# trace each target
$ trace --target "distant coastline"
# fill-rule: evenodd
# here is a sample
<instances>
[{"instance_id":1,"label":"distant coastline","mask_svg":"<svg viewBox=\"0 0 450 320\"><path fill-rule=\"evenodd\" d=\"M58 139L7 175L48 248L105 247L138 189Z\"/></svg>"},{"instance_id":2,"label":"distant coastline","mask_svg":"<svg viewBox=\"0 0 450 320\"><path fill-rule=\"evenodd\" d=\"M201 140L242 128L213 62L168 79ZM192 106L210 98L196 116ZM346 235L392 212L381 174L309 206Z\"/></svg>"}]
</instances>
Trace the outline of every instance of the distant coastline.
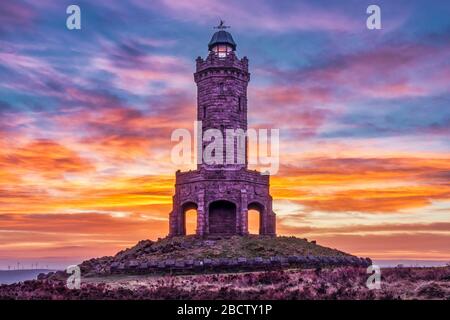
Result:
<instances>
[{"instance_id":1,"label":"distant coastline","mask_svg":"<svg viewBox=\"0 0 450 320\"><path fill-rule=\"evenodd\" d=\"M23 281L36 279L38 274L43 273L47 273L55 270L47 269L31 269L25 270L27 269L23 270L0 270L0 285L3 284L10 284Z\"/></svg>"},{"instance_id":2,"label":"distant coastline","mask_svg":"<svg viewBox=\"0 0 450 320\"><path fill-rule=\"evenodd\" d=\"M374 259L372 263L381 267L396 267L399 265L401 265L405 267L439 267L446 266L450 264L450 260L409 260L405 259L391 260L378 259Z\"/></svg>"}]
</instances>

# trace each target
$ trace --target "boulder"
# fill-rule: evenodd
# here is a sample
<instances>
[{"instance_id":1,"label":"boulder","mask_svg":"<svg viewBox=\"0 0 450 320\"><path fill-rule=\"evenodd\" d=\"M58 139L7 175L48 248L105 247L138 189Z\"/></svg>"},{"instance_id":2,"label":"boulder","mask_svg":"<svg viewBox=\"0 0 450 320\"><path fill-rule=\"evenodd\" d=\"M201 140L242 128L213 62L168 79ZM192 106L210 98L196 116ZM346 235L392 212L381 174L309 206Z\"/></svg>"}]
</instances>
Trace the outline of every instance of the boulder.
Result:
<instances>
[{"instance_id":1,"label":"boulder","mask_svg":"<svg viewBox=\"0 0 450 320\"><path fill-rule=\"evenodd\" d=\"M194 260L194 268L200 269L204 267L204 263L203 260Z\"/></svg>"},{"instance_id":2,"label":"boulder","mask_svg":"<svg viewBox=\"0 0 450 320\"><path fill-rule=\"evenodd\" d=\"M139 266L139 262L136 260L132 260L130 261L129 261L127 265L128 267L133 269L138 267Z\"/></svg>"},{"instance_id":3,"label":"boulder","mask_svg":"<svg viewBox=\"0 0 450 320\"><path fill-rule=\"evenodd\" d=\"M233 258L227 260L227 265L230 267L234 267L238 266L238 260Z\"/></svg>"},{"instance_id":4,"label":"boulder","mask_svg":"<svg viewBox=\"0 0 450 320\"><path fill-rule=\"evenodd\" d=\"M217 267L222 265L222 263L220 259L212 259L211 262L211 266L213 267Z\"/></svg>"},{"instance_id":5,"label":"boulder","mask_svg":"<svg viewBox=\"0 0 450 320\"><path fill-rule=\"evenodd\" d=\"M272 265L277 265L281 264L280 257L276 256L271 257L269 258L271 266Z\"/></svg>"},{"instance_id":6,"label":"boulder","mask_svg":"<svg viewBox=\"0 0 450 320\"><path fill-rule=\"evenodd\" d=\"M282 266L288 266L288 261L287 257L280 257L280 262Z\"/></svg>"},{"instance_id":7,"label":"boulder","mask_svg":"<svg viewBox=\"0 0 450 320\"><path fill-rule=\"evenodd\" d=\"M351 256L346 256L345 258L345 262L344 260L345 264L349 265L347 264L352 264L353 260Z\"/></svg>"},{"instance_id":8,"label":"boulder","mask_svg":"<svg viewBox=\"0 0 450 320\"><path fill-rule=\"evenodd\" d=\"M194 260L192 259L188 259L184 262L187 268L188 267L192 267L194 264Z\"/></svg>"},{"instance_id":9,"label":"boulder","mask_svg":"<svg viewBox=\"0 0 450 320\"><path fill-rule=\"evenodd\" d=\"M246 265L250 267L253 267L257 265L257 263L255 259L256 258L250 258L248 259L247 260Z\"/></svg>"},{"instance_id":10,"label":"boulder","mask_svg":"<svg viewBox=\"0 0 450 320\"><path fill-rule=\"evenodd\" d=\"M360 259L359 257L360 263L359 261L360 266L365 267L367 267L368 266L367 261L366 259L361 257Z\"/></svg>"},{"instance_id":11,"label":"boulder","mask_svg":"<svg viewBox=\"0 0 450 320\"><path fill-rule=\"evenodd\" d=\"M37 280L43 280L47 278L47 275L44 273L39 273L37 277Z\"/></svg>"},{"instance_id":12,"label":"boulder","mask_svg":"<svg viewBox=\"0 0 450 320\"><path fill-rule=\"evenodd\" d=\"M175 265L175 260L173 259L167 259L165 262L166 267L174 267Z\"/></svg>"},{"instance_id":13,"label":"boulder","mask_svg":"<svg viewBox=\"0 0 450 320\"><path fill-rule=\"evenodd\" d=\"M211 246L215 244L217 242L213 240L205 240L204 243L204 245L209 246Z\"/></svg>"},{"instance_id":14,"label":"boulder","mask_svg":"<svg viewBox=\"0 0 450 320\"><path fill-rule=\"evenodd\" d=\"M203 265L206 267L208 267L212 265L212 260L208 258L205 258L203 261Z\"/></svg>"}]
</instances>

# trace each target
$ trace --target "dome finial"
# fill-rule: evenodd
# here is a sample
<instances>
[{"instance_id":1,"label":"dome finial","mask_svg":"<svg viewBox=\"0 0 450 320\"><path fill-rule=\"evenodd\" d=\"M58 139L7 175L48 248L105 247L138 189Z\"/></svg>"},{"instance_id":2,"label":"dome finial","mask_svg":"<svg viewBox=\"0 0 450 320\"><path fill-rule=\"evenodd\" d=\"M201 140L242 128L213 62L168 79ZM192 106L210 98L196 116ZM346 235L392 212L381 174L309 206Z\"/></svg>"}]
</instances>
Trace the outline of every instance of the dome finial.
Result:
<instances>
[{"instance_id":1,"label":"dome finial","mask_svg":"<svg viewBox=\"0 0 450 320\"><path fill-rule=\"evenodd\" d=\"M226 29L231 27L229 26L225 26L225 21L221 19L220 20L219 25L214 27L214 29L219 29L221 30Z\"/></svg>"},{"instance_id":2,"label":"dome finial","mask_svg":"<svg viewBox=\"0 0 450 320\"><path fill-rule=\"evenodd\" d=\"M208 51L214 51L220 57L224 57L228 55L232 51L236 51L236 44L233 39L232 35L224 29L230 28L230 26L226 26L224 20L220 19L219 25L213 28L219 30L214 33L208 45Z\"/></svg>"}]
</instances>

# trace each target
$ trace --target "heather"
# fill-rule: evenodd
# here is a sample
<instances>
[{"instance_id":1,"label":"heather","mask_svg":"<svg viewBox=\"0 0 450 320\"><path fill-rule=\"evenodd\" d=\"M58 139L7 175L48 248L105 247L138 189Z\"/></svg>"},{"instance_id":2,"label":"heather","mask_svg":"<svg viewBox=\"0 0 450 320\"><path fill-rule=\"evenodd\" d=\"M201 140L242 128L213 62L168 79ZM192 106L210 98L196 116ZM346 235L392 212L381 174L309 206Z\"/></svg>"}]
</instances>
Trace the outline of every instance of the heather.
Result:
<instances>
[{"instance_id":1,"label":"heather","mask_svg":"<svg viewBox=\"0 0 450 320\"><path fill-rule=\"evenodd\" d=\"M260 300L271 299L445 299L450 300L450 267L432 268L392 268L382 269L381 290L369 290L366 286L367 275L365 268L351 267L336 268L295 269L260 272L174 276L114 275L106 277L91 278L83 279L81 289L66 289L64 277L53 277L9 285L0 285L0 299L256 299Z\"/></svg>"}]
</instances>

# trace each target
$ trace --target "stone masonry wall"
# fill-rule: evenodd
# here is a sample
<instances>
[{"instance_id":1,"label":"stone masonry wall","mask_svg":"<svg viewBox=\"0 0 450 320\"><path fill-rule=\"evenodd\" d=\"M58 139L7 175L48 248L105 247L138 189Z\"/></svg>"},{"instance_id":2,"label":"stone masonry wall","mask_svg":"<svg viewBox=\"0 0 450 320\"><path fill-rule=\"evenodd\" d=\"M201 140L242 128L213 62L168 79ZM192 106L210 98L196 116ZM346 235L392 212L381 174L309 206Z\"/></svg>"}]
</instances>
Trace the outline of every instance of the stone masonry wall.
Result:
<instances>
[{"instance_id":1,"label":"stone masonry wall","mask_svg":"<svg viewBox=\"0 0 450 320\"><path fill-rule=\"evenodd\" d=\"M194 171L176 173L175 195L173 197L173 208L169 218L169 236L185 235L185 213L187 209L197 208L197 224L196 235L207 236L221 234L248 234L248 208L257 208L260 214L260 233L264 235L276 235L276 221L275 214L272 210L272 198L269 191L269 177L247 169L247 156L245 152L241 158L242 162L233 164L205 163L199 164ZM197 85L197 120L202 121L202 138L204 132L209 129L218 129L224 138L228 129L242 129L245 133L247 129L247 88L250 77L247 58L238 59L233 51L225 58L220 58L211 52L205 60L199 57L196 62L196 72L193 77ZM236 162L238 146L236 138L233 147ZM205 149L211 141L203 141L201 150ZM226 148L224 148L222 160L226 159ZM244 141L245 145L245 151L248 143Z\"/></svg>"}]
</instances>

